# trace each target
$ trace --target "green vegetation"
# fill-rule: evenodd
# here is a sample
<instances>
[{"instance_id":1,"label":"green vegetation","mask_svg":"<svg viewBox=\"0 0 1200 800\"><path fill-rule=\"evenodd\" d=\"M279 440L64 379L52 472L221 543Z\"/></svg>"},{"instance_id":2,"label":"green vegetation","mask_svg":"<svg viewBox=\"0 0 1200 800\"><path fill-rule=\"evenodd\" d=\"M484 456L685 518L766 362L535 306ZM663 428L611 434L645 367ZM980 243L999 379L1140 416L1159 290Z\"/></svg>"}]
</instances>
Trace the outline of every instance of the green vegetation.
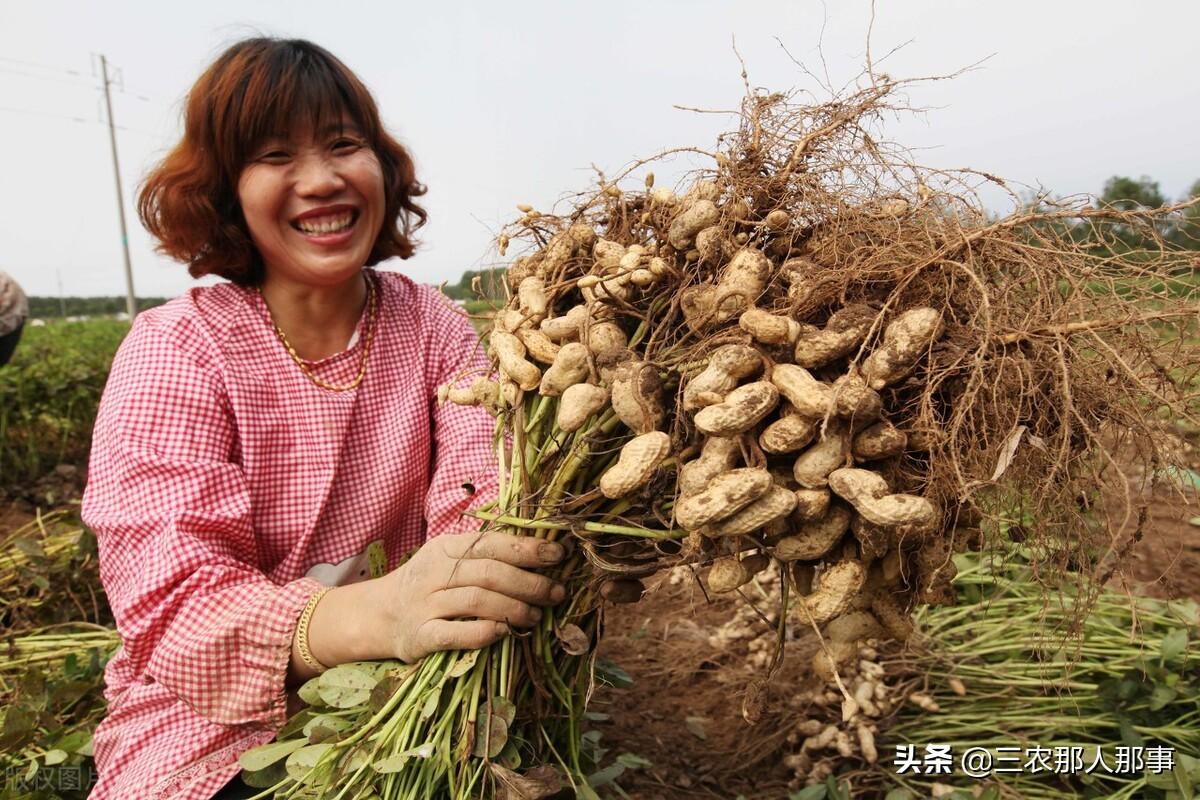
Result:
<instances>
[{"instance_id":1,"label":"green vegetation","mask_svg":"<svg viewBox=\"0 0 1200 800\"><path fill-rule=\"evenodd\" d=\"M95 415L113 357L129 326L127 322L110 319L95 319L83 322L52 321L44 326L27 326L11 362L0 370L0 483L6 486L24 484L37 479L61 463L83 464L87 457Z\"/></svg>"},{"instance_id":2,"label":"green vegetation","mask_svg":"<svg viewBox=\"0 0 1200 800\"><path fill-rule=\"evenodd\" d=\"M1193 645L1200 630L1200 613L1194 600L1163 601L1108 591L1096 592L1087 617L1079 619L1075 610L1095 588L1085 584L1060 586L1061 594L1048 602L1035 582L1030 551L1017 549L1001 561L967 553L954 556L959 572L954 585L961 605L922 609L917 619L930 650L885 666L890 674L907 670L941 709L933 714L906 705L886 734L883 752L894 753L896 745L950 744L959 755L969 747L985 748L995 757L999 748L1081 748L1083 767L1066 775L1049 768L994 776L989 780L1008 790L1002 795L1057 800L1080 797L1129 798L1190 798L1200 786L1200 656ZM1116 748L1173 747L1173 764L1162 770L1115 768ZM887 795L895 800L927 796L928 783L897 773L890 780L908 790ZM964 787L950 797L967 799L980 783L957 772L941 778L942 783ZM1108 768L1084 769L1097 762L1099 748Z\"/></svg>"},{"instance_id":3,"label":"green vegetation","mask_svg":"<svg viewBox=\"0 0 1200 800\"><path fill-rule=\"evenodd\" d=\"M30 317L47 319L76 316L101 316L121 314L126 311L126 298L122 296L98 297L69 297L29 296ZM143 311L165 303L168 298L158 297L143 297L137 299L138 310Z\"/></svg>"}]
</instances>

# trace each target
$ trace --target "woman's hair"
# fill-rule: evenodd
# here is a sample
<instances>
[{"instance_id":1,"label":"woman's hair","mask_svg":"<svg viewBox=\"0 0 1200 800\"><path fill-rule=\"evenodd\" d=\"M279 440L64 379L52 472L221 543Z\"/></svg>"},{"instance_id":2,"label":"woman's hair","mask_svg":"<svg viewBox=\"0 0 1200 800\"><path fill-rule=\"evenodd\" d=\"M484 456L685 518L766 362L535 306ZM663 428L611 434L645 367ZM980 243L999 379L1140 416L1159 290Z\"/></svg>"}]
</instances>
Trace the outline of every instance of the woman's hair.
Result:
<instances>
[{"instance_id":1,"label":"woman's hair","mask_svg":"<svg viewBox=\"0 0 1200 800\"><path fill-rule=\"evenodd\" d=\"M406 259L414 252L413 232L425 223L428 214L412 200L426 191L417 181L411 156L382 126L375 102L362 82L334 55L309 41L253 37L230 46L198 79L186 99L183 138L146 178L139 191L138 212L145 227L159 240L157 251L186 263L193 277L215 274L243 285L256 285L263 279L263 262L251 239L237 197L237 180L254 149L264 141L310 123L314 131L340 123L344 114L356 123L382 165L385 201L384 223L368 258L368 266L395 255Z\"/></svg>"}]
</instances>

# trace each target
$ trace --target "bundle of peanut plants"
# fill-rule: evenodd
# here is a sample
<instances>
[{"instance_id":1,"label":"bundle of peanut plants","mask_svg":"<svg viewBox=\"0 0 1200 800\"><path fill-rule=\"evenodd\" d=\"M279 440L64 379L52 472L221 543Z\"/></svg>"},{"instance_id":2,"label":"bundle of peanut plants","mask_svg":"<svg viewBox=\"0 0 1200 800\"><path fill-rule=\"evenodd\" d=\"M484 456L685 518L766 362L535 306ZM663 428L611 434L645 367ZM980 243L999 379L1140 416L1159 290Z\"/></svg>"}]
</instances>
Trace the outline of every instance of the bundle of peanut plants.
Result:
<instances>
[{"instance_id":1,"label":"bundle of peanut plants","mask_svg":"<svg viewBox=\"0 0 1200 800\"><path fill-rule=\"evenodd\" d=\"M1102 246L1113 225L1146 229L1178 209L1134 213L1079 207L1042 207L991 220L972 190L981 175L923 170L878 134L881 117L901 107L900 84L880 79L825 104L805 105L786 95L751 92L716 152L684 148L709 162L676 190L656 186L645 161L544 213L522 205L523 216L500 235L499 252L518 254L504 275L509 297L485 335L494 373L464 377L443 389L443 402L483 405L495 415L499 498L477 513L484 526L569 543L573 554L555 574L571 591L529 635L514 635L482 651L438 653L410 666L392 662L338 666L302 687L305 708L272 743L243 755L246 779L277 797L395 798L545 797L569 786L578 797L595 797L579 740L604 602L637 600L644 576L681 563L694 564L711 592L734 592L764 569L783 576L782 604L813 630L837 626L818 658L833 682L864 636L907 638L914 606L951 601L954 559L982 517L1018 511L1031 523L1029 536L1055 543L1045 560L1091 570L1111 569L1131 536L1090 513L1098 488L1126 484L1122 465L1134 464L1151 477L1172 461L1158 419L1193 414L1195 299L1173 289L1187 260L1164 247L1119 260ZM749 687L745 715L755 717L755 691Z\"/></svg>"}]
</instances>

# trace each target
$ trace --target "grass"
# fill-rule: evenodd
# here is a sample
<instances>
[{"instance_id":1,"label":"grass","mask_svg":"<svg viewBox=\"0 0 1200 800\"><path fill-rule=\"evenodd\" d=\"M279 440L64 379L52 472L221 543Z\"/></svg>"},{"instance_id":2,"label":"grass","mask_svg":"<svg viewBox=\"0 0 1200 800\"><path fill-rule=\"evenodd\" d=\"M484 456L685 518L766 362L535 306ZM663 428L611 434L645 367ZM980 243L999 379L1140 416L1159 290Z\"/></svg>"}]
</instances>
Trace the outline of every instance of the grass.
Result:
<instances>
[{"instance_id":1,"label":"grass","mask_svg":"<svg viewBox=\"0 0 1200 800\"><path fill-rule=\"evenodd\" d=\"M53 321L38 327L27 326L11 362L0 370L0 475L5 485L23 485L36 480L62 463L81 464L86 460L96 411L115 352L129 328L129 322L99 318L79 322Z\"/></svg>"}]
</instances>

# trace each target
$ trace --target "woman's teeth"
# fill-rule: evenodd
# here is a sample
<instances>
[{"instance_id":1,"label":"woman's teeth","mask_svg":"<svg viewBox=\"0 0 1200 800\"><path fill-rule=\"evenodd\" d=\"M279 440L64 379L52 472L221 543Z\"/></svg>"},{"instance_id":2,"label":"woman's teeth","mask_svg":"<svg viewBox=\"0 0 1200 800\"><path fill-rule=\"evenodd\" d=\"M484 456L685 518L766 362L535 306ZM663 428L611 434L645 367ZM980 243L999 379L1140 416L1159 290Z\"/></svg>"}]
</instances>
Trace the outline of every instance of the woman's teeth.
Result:
<instances>
[{"instance_id":1,"label":"woman's teeth","mask_svg":"<svg viewBox=\"0 0 1200 800\"><path fill-rule=\"evenodd\" d=\"M297 227L303 232L310 234L325 234L339 232L349 227L353 221L353 212L348 212L334 216L304 219L298 222Z\"/></svg>"}]
</instances>

